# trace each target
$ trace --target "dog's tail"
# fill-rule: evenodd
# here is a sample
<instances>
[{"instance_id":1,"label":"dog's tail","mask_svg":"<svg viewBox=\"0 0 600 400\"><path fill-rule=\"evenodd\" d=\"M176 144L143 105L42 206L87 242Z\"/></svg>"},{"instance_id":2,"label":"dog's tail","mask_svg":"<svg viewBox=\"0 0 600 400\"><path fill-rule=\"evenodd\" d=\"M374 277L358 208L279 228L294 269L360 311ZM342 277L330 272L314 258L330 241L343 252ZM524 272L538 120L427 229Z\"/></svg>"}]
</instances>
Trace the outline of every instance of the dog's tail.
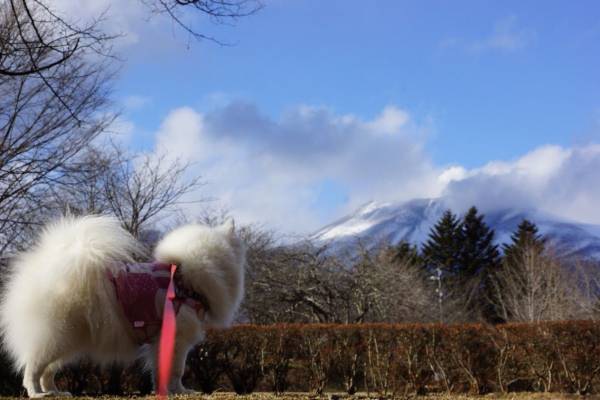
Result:
<instances>
[{"instance_id":1,"label":"dog's tail","mask_svg":"<svg viewBox=\"0 0 600 400\"><path fill-rule=\"evenodd\" d=\"M194 224L180 227L166 235L157 245L154 251L155 259L161 262L178 264L184 279L191 288L205 297L208 303L207 324L216 327L224 327L230 324L241 302L244 284L245 247L235 231L233 221L228 221L224 225L213 228Z\"/></svg>"},{"instance_id":2,"label":"dog's tail","mask_svg":"<svg viewBox=\"0 0 600 400\"><path fill-rule=\"evenodd\" d=\"M103 283L102 275L109 269L119 269L118 262L129 261L141 250L135 239L121 227L116 219L105 216L95 216L77 217L68 216L55 221L44 228L37 242L32 249L19 255L11 265L0 302L0 329L2 333L4 346L12 357L18 369L23 368L36 336L53 324L52 319L58 319L59 305L75 304L78 300L83 305L86 299L77 299L73 302L73 296L97 296L98 288L93 286Z\"/></svg>"}]
</instances>

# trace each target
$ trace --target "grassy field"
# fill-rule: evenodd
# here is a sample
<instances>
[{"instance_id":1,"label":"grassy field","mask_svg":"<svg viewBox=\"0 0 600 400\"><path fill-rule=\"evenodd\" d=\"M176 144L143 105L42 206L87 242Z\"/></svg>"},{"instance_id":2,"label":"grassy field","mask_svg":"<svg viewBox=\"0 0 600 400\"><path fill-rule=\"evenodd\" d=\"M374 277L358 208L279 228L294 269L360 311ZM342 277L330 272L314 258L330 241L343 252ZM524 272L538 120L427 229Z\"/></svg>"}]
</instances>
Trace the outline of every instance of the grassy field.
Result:
<instances>
[{"instance_id":1,"label":"grassy field","mask_svg":"<svg viewBox=\"0 0 600 400\"><path fill-rule=\"evenodd\" d=\"M314 400L321 399L325 400L348 399L364 400L371 399L379 399L373 394L370 398L365 394L358 394L353 396L333 394L329 394L321 396L317 396L304 393L291 393L279 396L269 393L258 393L250 395L236 395L232 393L217 393L210 395L201 395L171 396L170 399L183 400L289 400ZM480 396L452 395L442 395L395 397L397 399L440 400L473 400L477 399L486 400L559 400L582 399L600 399L600 395L581 396L570 394L540 393L516 393L512 394L491 394ZM143 397L119 397L106 396L102 397L89 397L63 398L74 400L99 400L97 399L110 400L129 399L133 398L141 400L154 400L155 396ZM16 400L19 398L13 397L0 397L0 400Z\"/></svg>"}]
</instances>

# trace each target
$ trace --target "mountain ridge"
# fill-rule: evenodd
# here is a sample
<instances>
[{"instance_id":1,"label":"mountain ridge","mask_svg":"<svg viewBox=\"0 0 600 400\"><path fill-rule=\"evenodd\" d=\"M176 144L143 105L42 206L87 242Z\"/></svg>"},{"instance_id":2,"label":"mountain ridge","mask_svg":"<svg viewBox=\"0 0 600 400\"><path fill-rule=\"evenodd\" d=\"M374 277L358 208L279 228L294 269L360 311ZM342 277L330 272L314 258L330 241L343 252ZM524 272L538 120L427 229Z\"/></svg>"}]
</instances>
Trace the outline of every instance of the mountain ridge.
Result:
<instances>
[{"instance_id":1,"label":"mountain ridge","mask_svg":"<svg viewBox=\"0 0 600 400\"><path fill-rule=\"evenodd\" d=\"M332 252L352 252L358 243L369 249L382 242L394 244L404 241L420 246L427 240L430 230L439 219L445 210L452 209L442 197L431 199L415 199L403 202L393 202L379 203L372 201L363 205L353 212L325 226L310 236L316 243L328 243ZM523 208L499 208L494 210L486 210L484 220L495 232L495 243L500 245L510 241L510 236L523 219L528 219L537 225L540 233L548 239L548 244L561 255L600 260L600 225L588 224L569 221L539 210ZM452 211L460 216L464 213Z\"/></svg>"}]
</instances>

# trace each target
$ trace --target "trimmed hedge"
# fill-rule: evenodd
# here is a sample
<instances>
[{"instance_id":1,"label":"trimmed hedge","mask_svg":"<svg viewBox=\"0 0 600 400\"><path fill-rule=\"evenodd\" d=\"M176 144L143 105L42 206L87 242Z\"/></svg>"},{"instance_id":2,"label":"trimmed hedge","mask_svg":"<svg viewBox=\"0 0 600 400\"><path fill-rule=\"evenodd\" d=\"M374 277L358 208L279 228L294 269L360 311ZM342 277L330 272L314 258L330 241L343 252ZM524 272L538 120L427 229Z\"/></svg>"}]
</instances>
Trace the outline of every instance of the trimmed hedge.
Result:
<instances>
[{"instance_id":1,"label":"trimmed hedge","mask_svg":"<svg viewBox=\"0 0 600 400\"><path fill-rule=\"evenodd\" d=\"M529 391L562 392L584 394L600 392L600 321L572 321L531 324L481 325L401 325L379 324L343 325L300 325L238 326L228 330L209 333L206 341L194 349L189 356L184 382L189 386L208 393L218 390L233 390L238 393L249 393L255 390L267 390L279 393L286 391L309 391L319 394L327 390L345 391L351 394L357 391L365 391L382 396L443 392L480 394L490 392ZM101 371L96 367L83 364L74 369L65 369L59 383L65 389L88 393L103 393L116 371ZM148 392L147 377L142 376L139 366L122 371L120 377L121 391L131 393ZM13 393L15 385L7 374L2 385L3 394Z\"/></svg>"}]
</instances>

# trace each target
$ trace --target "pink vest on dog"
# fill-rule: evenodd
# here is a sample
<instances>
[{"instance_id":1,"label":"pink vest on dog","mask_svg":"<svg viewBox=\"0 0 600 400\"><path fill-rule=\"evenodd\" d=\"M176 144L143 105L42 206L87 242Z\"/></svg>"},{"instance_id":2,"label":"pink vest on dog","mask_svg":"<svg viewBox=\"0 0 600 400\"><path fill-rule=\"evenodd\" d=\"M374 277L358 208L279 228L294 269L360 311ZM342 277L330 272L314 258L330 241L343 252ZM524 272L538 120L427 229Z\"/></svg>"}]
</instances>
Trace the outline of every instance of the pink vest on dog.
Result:
<instances>
[{"instance_id":1,"label":"pink vest on dog","mask_svg":"<svg viewBox=\"0 0 600 400\"><path fill-rule=\"evenodd\" d=\"M162 323L162 316L158 311L158 304L164 304L165 298L170 279L170 264L156 262L152 263L124 264L122 269L115 275L108 273L109 278L114 284L117 298L125 315L131 324L137 337L139 343L149 343L158 333ZM199 301L184 297L176 297L173 304L177 314L182 304L192 307L200 317L206 307Z\"/></svg>"}]
</instances>

